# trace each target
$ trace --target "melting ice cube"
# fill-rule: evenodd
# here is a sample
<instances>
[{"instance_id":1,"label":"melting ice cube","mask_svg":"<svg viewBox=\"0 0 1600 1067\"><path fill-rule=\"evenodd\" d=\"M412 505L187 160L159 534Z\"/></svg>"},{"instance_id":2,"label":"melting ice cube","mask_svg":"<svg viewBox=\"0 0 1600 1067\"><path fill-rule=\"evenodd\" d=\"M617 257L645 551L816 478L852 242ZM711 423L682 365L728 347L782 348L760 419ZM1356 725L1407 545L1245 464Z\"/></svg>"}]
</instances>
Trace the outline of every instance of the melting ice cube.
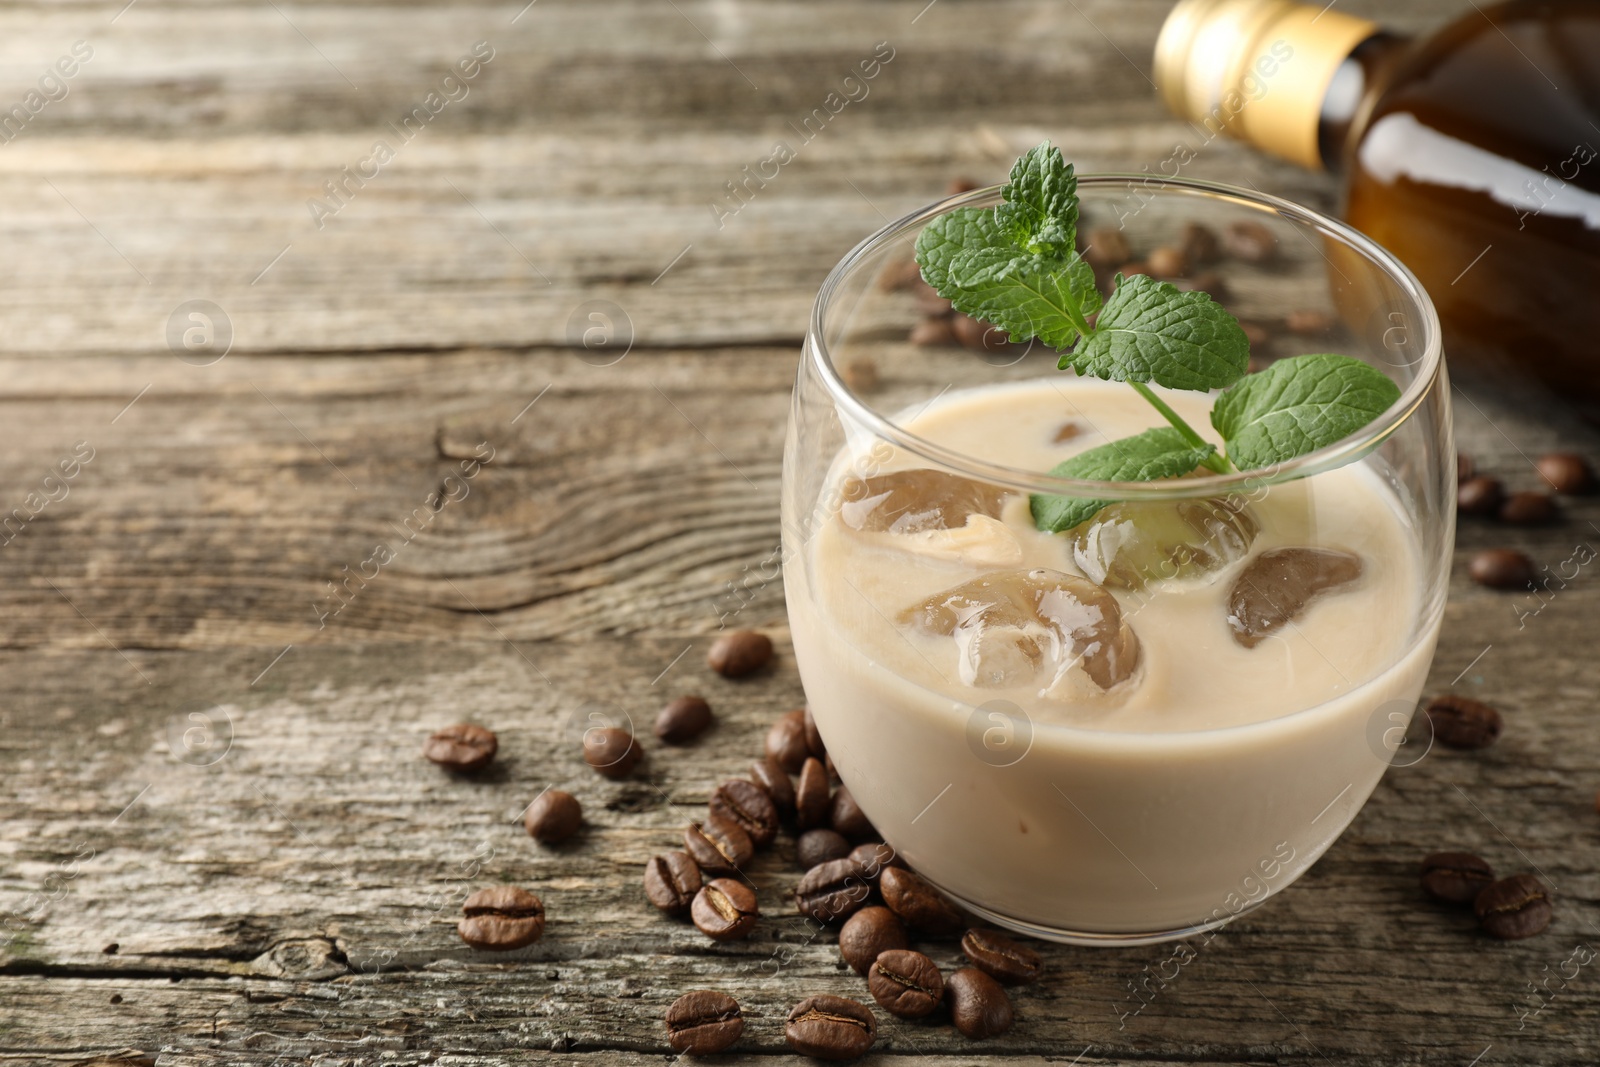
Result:
<instances>
[{"instance_id":1,"label":"melting ice cube","mask_svg":"<svg viewBox=\"0 0 1600 1067\"><path fill-rule=\"evenodd\" d=\"M1244 557L1259 531L1259 522L1242 499L1221 497L1178 501L1126 502L1111 504L1070 532L1073 560L1091 580L1119 588L1140 589L1149 581L1172 578L1192 578L1208 574Z\"/></svg>"},{"instance_id":2,"label":"melting ice cube","mask_svg":"<svg viewBox=\"0 0 1600 1067\"><path fill-rule=\"evenodd\" d=\"M865 478L849 478L841 486L840 518L848 527L861 532L890 534L895 548L935 558L981 566L1003 566L1021 563L1022 548L1015 534L998 518L1007 490L933 469L914 469Z\"/></svg>"},{"instance_id":3,"label":"melting ice cube","mask_svg":"<svg viewBox=\"0 0 1600 1067\"><path fill-rule=\"evenodd\" d=\"M1363 566L1359 556L1339 550L1305 547L1292 547L1267 550L1248 564L1238 577L1230 593L1228 622L1236 641L1249 649L1298 617L1319 597L1351 585L1361 577Z\"/></svg>"}]
</instances>

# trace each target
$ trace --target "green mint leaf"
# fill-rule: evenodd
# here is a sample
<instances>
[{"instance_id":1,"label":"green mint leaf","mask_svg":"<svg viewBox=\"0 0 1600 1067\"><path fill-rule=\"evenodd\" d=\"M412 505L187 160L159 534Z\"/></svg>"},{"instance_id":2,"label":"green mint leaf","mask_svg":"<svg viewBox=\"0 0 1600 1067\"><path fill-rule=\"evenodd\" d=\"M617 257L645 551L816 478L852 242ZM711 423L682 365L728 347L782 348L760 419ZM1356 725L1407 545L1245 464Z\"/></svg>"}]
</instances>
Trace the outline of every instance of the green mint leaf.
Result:
<instances>
[{"instance_id":1,"label":"green mint leaf","mask_svg":"<svg viewBox=\"0 0 1600 1067\"><path fill-rule=\"evenodd\" d=\"M1333 354L1311 354L1284 359L1238 383L1218 398L1211 413L1212 426L1225 438L1228 456L1240 470L1258 469L1303 455L1334 443L1364 427L1388 409L1400 397L1400 389L1387 375L1370 365L1350 357Z\"/></svg>"},{"instance_id":2,"label":"green mint leaf","mask_svg":"<svg viewBox=\"0 0 1600 1067\"><path fill-rule=\"evenodd\" d=\"M1215 452L1214 446L1193 447L1172 427L1159 427L1082 452L1058 465L1051 472L1052 476L1106 481L1148 481L1188 474ZM1037 529L1051 533L1068 530L1085 521L1114 501L1037 494L1030 496L1030 507Z\"/></svg>"},{"instance_id":3,"label":"green mint leaf","mask_svg":"<svg viewBox=\"0 0 1600 1067\"><path fill-rule=\"evenodd\" d=\"M1079 373L1110 380L1154 383L1168 388L1201 391L1223 388L1237 382L1248 371L1248 340L1235 318L1202 291L1182 292L1172 285L1141 274L1123 279L1119 274L1115 290L1101 312L1090 337L1060 360L1061 368L1072 367Z\"/></svg>"},{"instance_id":4,"label":"green mint leaf","mask_svg":"<svg viewBox=\"0 0 1600 1067\"><path fill-rule=\"evenodd\" d=\"M1073 165L1065 163L1060 151L1045 141L1019 158L1011 170L1008 183L1001 192L1005 202L995 208L993 214L1000 231L1008 236L1012 243L1032 254L1054 259L1065 259L1074 255L1079 208Z\"/></svg>"}]
</instances>

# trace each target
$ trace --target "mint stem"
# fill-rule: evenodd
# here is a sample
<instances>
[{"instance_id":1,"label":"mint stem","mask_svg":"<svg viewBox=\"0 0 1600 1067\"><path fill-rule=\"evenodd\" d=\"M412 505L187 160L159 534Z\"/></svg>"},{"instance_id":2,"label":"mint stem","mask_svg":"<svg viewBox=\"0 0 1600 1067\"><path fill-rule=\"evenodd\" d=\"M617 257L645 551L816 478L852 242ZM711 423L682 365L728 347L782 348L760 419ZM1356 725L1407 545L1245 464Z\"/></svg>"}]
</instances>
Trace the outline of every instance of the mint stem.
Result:
<instances>
[{"instance_id":1,"label":"mint stem","mask_svg":"<svg viewBox=\"0 0 1600 1067\"><path fill-rule=\"evenodd\" d=\"M1153 406L1184 438L1191 446L1199 448L1207 447L1211 444L1203 438L1194 430L1168 405L1162 400L1143 382L1128 382L1131 386ZM1234 468L1222 453L1214 453L1201 463L1208 469L1219 474L1230 473Z\"/></svg>"}]
</instances>

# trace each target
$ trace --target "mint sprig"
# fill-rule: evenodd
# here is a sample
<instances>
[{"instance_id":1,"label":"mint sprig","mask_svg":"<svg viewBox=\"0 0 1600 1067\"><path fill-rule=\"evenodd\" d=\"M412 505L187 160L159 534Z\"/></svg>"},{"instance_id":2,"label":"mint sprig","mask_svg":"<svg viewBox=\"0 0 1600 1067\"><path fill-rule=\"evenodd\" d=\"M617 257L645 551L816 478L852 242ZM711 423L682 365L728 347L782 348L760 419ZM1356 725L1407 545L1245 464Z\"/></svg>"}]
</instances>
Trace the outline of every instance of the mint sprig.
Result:
<instances>
[{"instance_id":1,"label":"mint sprig","mask_svg":"<svg viewBox=\"0 0 1600 1067\"><path fill-rule=\"evenodd\" d=\"M1371 422L1399 398L1399 388L1380 371L1354 358L1332 354L1306 355L1280 361L1263 372L1248 376L1249 342L1235 318L1203 292L1187 291L1147 276L1116 277L1111 297L1102 301L1092 270L1075 246L1079 207L1074 170L1046 141L1016 160L999 204L991 209L957 209L932 220L917 238L915 256L925 280L958 311L1005 329L1014 343L1036 338L1063 353L1058 365L1083 375L1130 383L1170 425L1082 452L1054 468L1056 476L1109 481L1145 481L1182 476L1202 466L1216 473L1261 469L1332 444ZM1211 423L1226 443L1223 451L1202 437L1149 387L1152 383L1165 388L1206 392L1225 389L1212 408ZM1111 501L1036 495L1030 500L1036 526L1056 533L1082 523Z\"/></svg>"}]
</instances>

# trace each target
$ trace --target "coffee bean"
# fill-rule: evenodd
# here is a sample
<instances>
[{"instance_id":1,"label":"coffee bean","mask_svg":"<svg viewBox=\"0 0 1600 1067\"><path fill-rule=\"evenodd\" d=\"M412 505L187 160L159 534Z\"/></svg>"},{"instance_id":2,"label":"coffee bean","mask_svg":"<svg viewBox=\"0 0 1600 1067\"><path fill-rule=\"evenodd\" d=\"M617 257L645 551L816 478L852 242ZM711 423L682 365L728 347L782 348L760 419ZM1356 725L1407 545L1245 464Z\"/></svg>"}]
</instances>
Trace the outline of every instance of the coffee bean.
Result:
<instances>
[{"instance_id":1,"label":"coffee bean","mask_svg":"<svg viewBox=\"0 0 1600 1067\"><path fill-rule=\"evenodd\" d=\"M1192 263L1203 264L1215 262L1221 256L1221 245L1215 231L1204 225L1194 222L1187 222L1180 228L1177 245Z\"/></svg>"},{"instance_id":2,"label":"coffee bean","mask_svg":"<svg viewBox=\"0 0 1600 1067\"><path fill-rule=\"evenodd\" d=\"M465 917L458 924L458 932L463 941L473 948L488 951L508 951L524 947L539 940L545 925L545 910L538 896L516 886L499 885L476 891L469 896L462 907Z\"/></svg>"},{"instance_id":3,"label":"coffee bean","mask_svg":"<svg viewBox=\"0 0 1600 1067\"><path fill-rule=\"evenodd\" d=\"M803 831L818 827L827 821L830 810L830 799L828 777L822 762L813 757L807 757L800 769L800 777L796 795L797 825Z\"/></svg>"},{"instance_id":4,"label":"coffee bean","mask_svg":"<svg viewBox=\"0 0 1600 1067\"><path fill-rule=\"evenodd\" d=\"M754 845L750 837L740 825L713 815L703 823L691 823L684 831L685 850L701 869L712 874L735 874L747 864L753 855Z\"/></svg>"},{"instance_id":5,"label":"coffee bean","mask_svg":"<svg viewBox=\"0 0 1600 1067\"><path fill-rule=\"evenodd\" d=\"M1554 498L1547 493L1532 491L1522 491L1511 494L1501 505L1499 515L1501 521L1515 525L1543 525L1554 521L1559 514Z\"/></svg>"},{"instance_id":6,"label":"coffee bean","mask_svg":"<svg viewBox=\"0 0 1600 1067\"><path fill-rule=\"evenodd\" d=\"M708 665L718 673L728 678L740 678L751 674L768 665L773 657L773 645L766 635L747 630L731 632L721 637L712 645L707 658Z\"/></svg>"},{"instance_id":7,"label":"coffee bean","mask_svg":"<svg viewBox=\"0 0 1600 1067\"><path fill-rule=\"evenodd\" d=\"M720 878L707 883L694 898L691 907L691 915L695 926L709 938L720 941L746 938L755 926L758 916L757 902L754 892L740 880Z\"/></svg>"},{"instance_id":8,"label":"coffee bean","mask_svg":"<svg viewBox=\"0 0 1600 1067\"><path fill-rule=\"evenodd\" d=\"M878 289L883 292L891 292L902 291L921 278L920 269L914 258L908 258L887 265L878 278Z\"/></svg>"},{"instance_id":9,"label":"coffee bean","mask_svg":"<svg viewBox=\"0 0 1600 1067\"><path fill-rule=\"evenodd\" d=\"M777 763L786 773L793 774L799 773L809 753L806 743L802 710L787 712L770 729L765 740L765 754Z\"/></svg>"},{"instance_id":10,"label":"coffee bean","mask_svg":"<svg viewBox=\"0 0 1600 1067\"><path fill-rule=\"evenodd\" d=\"M1482 929L1493 937L1505 940L1520 939L1536 935L1548 926L1552 917L1552 906L1548 890L1532 875L1523 873L1495 882L1482 890L1474 901L1474 909Z\"/></svg>"},{"instance_id":11,"label":"coffee bean","mask_svg":"<svg viewBox=\"0 0 1600 1067\"><path fill-rule=\"evenodd\" d=\"M1208 295L1215 301L1220 303L1231 299L1232 293L1223 276L1215 271L1206 269L1185 279L1175 279L1172 284L1181 291L1190 292L1202 292Z\"/></svg>"},{"instance_id":12,"label":"coffee bean","mask_svg":"<svg viewBox=\"0 0 1600 1067\"><path fill-rule=\"evenodd\" d=\"M1004 353L1016 348L1020 352L1022 345L1013 346L1006 330L991 323L964 315L958 312L949 321L958 342L966 348L976 351Z\"/></svg>"},{"instance_id":13,"label":"coffee bean","mask_svg":"<svg viewBox=\"0 0 1600 1067\"><path fill-rule=\"evenodd\" d=\"M669 1045L676 1051L696 1056L715 1054L728 1049L741 1035L745 1026L739 1003L732 997L718 991L698 990L683 994L668 1008L665 1019Z\"/></svg>"},{"instance_id":14,"label":"coffee bean","mask_svg":"<svg viewBox=\"0 0 1600 1067\"><path fill-rule=\"evenodd\" d=\"M1132 259L1132 252L1125 235L1119 227L1104 226L1092 229L1087 234L1087 243L1082 255L1092 266L1107 270Z\"/></svg>"},{"instance_id":15,"label":"coffee bean","mask_svg":"<svg viewBox=\"0 0 1600 1067\"><path fill-rule=\"evenodd\" d=\"M763 847L771 843L777 833L779 822L776 808L767 794L761 787L745 779L730 779L723 782L711 796L708 807L713 818L726 820L736 824L746 832L756 847Z\"/></svg>"},{"instance_id":16,"label":"coffee bean","mask_svg":"<svg viewBox=\"0 0 1600 1067\"><path fill-rule=\"evenodd\" d=\"M802 711L802 721L807 748L810 755L819 759L825 759L827 755L826 748L808 705Z\"/></svg>"},{"instance_id":17,"label":"coffee bean","mask_svg":"<svg viewBox=\"0 0 1600 1067\"><path fill-rule=\"evenodd\" d=\"M955 1028L966 1037L979 1040L1001 1035L1011 1028L1014 1020L1014 1013L1008 996L998 982L982 971L969 967L957 970L946 980L946 998Z\"/></svg>"},{"instance_id":18,"label":"coffee bean","mask_svg":"<svg viewBox=\"0 0 1600 1067\"><path fill-rule=\"evenodd\" d=\"M1477 553L1469 563L1469 576L1479 584L1491 588L1506 590L1527 590L1532 586L1535 573L1533 563L1525 553L1511 549L1491 549Z\"/></svg>"},{"instance_id":19,"label":"coffee bean","mask_svg":"<svg viewBox=\"0 0 1600 1067\"><path fill-rule=\"evenodd\" d=\"M871 893L871 885L858 864L847 858L826 862L810 869L802 878L795 892L797 907L800 913L822 923L842 921L864 906Z\"/></svg>"},{"instance_id":20,"label":"coffee bean","mask_svg":"<svg viewBox=\"0 0 1600 1067\"><path fill-rule=\"evenodd\" d=\"M909 287L918 309L927 318L949 318L952 313L952 305L950 301L940 296L920 275Z\"/></svg>"},{"instance_id":21,"label":"coffee bean","mask_svg":"<svg viewBox=\"0 0 1600 1067\"><path fill-rule=\"evenodd\" d=\"M769 758L752 764L751 779L766 791L781 819L789 820L794 818L796 797L794 784L791 778L775 760Z\"/></svg>"},{"instance_id":22,"label":"coffee bean","mask_svg":"<svg viewBox=\"0 0 1600 1067\"><path fill-rule=\"evenodd\" d=\"M616 727L593 727L584 732L582 744L584 761L596 772L608 778L619 779L626 777L638 763L642 750L628 730Z\"/></svg>"},{"instance_id":23,"label":"coffee bean","mask_svg":"<svg viewBox=\"0 0 1600 1067\"><path fill-rule=\"evenodd\" d=\"M833 860L843 859L851 853L850 844L843 836L830 829L820 828L806 831L800 835L797 844L797 856L801 869L809 870L820 864Z\"/></svg>"},{"instance_id":24,"label":"coffee bean","mask_svg":"<svg viewBox=\"0 0 1600 1067\"><path fill-rule=\"evenodd\" d=\"M444 728L430 736L424 745L423 754L433 763L452 771L468 773L480 770L492 761L497 751L497 738L493 732L483 727L468 723L461 723Z\"/></svg>"},{"instance_id":25,"label":"coffee bean","mask_svg":"<svg viewBox=\"0 0 1600 1067\"><path fill-rule=\"evenodd\" d=\"M966 931L961 942L963 952L973 965L998 981L1009 985L1026 984L1036 981L1042 972L1043 962L1038 954L1001 933L990 929L974 928Z\"/></svg>"},{"instance_id":26,"label":"coffee bean","mask_svg":"<svg viewBox=\"0 0 1600 1067\"><path fill-rule=\"evenodd\" d=\"M1190 262L1180 249L1170 246L1161 246L1152 250L1145 259L1152 274L1163 279L1185 277L1190 271Z\"/></svg>"},{"instance_id":27,"label":"coffee bean","mask_svg":"<svg viewBox=\"0 0 1600 1067\"><path fill-rule=\"evenodd\" d=\"M860 864L865 874L876 884L884 868L891 866L903 866L899 861L894 849L884 842L869 842L858 846L849 853L850 858Z\"/></svg>"},{"instance_id":28,"label":"coffee bean","mask_svg":"<svg viewBox=\"0 0 1600 1067\"><path fill-rule=\"evenodd\" d=\"M1129 261L1122 264L1117 268L1116 273L1120 274L1127 278L1140 275L1151 275L1152 271L1147 263L1143 261Z\"/></svg>"},{"instance_id":29,"label":"coffee bean","mask_svg":"<svg viewBox=\"0 0 1600 1067\"><path fill-rule=\"evenodd\" d=\"M978 183L969 178L958 177L951 180L946 187L946 195L957 195L983 188Z\"/></svg>"},{"instance_id":30,"label":"coffee bean","mask_svg":"<svg viewBox=\"0 0 1600 1067\"><path fill-rule=\"evenodd\" d=\"M1471 904L1482 890L1494 881L1493 871L1488 863L1475 855L1459 852L1441 852L1428 855L1421 863L1421 886L1430 897L1443 902L1458 904Z\"/></svg>"},{"instance_id":31,"label":"coffee bean","mask_svg":"<svg viewBox=\"0 0 1600 1067\"><path fill-rule=\"evenodd\" d=\"M1498 739L1503 727L1502 717L1496 709L1484 703L1467 697L1447 694L1432 698L1426 709L1435 738L1445 746L1461 749L1478 749L1490 746Z\"/></svg>"},{"instance_id":32,"label":"coffee bean","mask_svg":"<svg viewBox=\"0 0 1600 1067\"><path fill-rule=\"evenodd\" d=\"M930 1014L940 1006L944 990L943 977L934 961L922 953L910 950L889 950L880 954L870 968L868 976L869 990L875 1001L888 1012L900 1017L917 1018Z\"/></svg>"},{"instance_id":33,"label":"coffee bean","mask_svg":"<svg viewBox=\"0 0 1600 1067\"><path fill-rule=\"evenodd\" d=\"M907 338L911 344L927 347L944 347L955 346L958 342L949 317L923 318L912 328Z\"/></svg>"},{"instance_id":34,"label":"coffee bean","mask_svg":"<svg viewBox=\"0 0 1600 1067\"><path fill-rule=\"evenodd\" d=\"M657 737L668 744L684 744L693 739L709 727L712 721L712 712L709 703L700 696L687 695L675 698L662 709L655 722L654 731Z\"/></svg>"},{"instance_id":35,"label":"coffee bean","mask_svg":"<svg viewBox=\"0 0 1600 1067\"><path fill-rule=\"evenodd\" d=\"M1324 311L1313 309L1299 309L1288 312L1284 323L1289 332L1301 335L1325 335L1333 330L1337 322L1332 315Z\"/></svg>"},{"instance_id":36,"label":"coffee bean","mask_svg":"<svg viewBox=\"0 0 1600 1067\"><path fill-rule=\"evenodd\" d=\"M1547 454L1540 457L1536 464L1539 474L1555 491L1568 495L1580 495L1593 492L1597 486L1595 472L1586 459L1577 453L1564 452Z\"/></svg>"},{"instance_id":37,"label":"coffee bean","mask_svg":"<svg viewBox=\"0 0 1600 1067\"><path fill-rule=\"evenodd\" d=\"M858 394L869 393L875 390L880 382L877 364L869 359L862 358L849 361L840 369L841 377L851 392Z\"/></svg>"},{"instance_id":38,"label":"coffee bean","mask_svg":"<svg viewBox=\"0 0 1600 1067\"><path fill-rule=\"evenodd\" d=\"M1457 495L1458 512L1465 515L1480 516L1492 516L1498 513L1504 500L1504 492L1499 480L1486 476L1469 477L1458 484Z\"/></svg>"},{"instance_id":39,"label":"coffee bean","mask_svg":"<svg viewBox=\"0 0 1600 1067\"><path fill-rule=\"evenodd\" d=\"M824 768L830 783L834 783L842 781L830 753L823 757Z\"/></svg>"},{"instance_id":40,"label":"coffee bean","mask_svg":"<svg viewBox=\"0 0 1600 1067\"><path fill-rule=\"evenodd\" d=\"M557 844L570 838L581 828L583 821L581 805L571 794L561 790L547 789L535 798L526 811L524 818L525 829L535 839L546 844Z\"/></svg>"},{"instance_id":41,"label":"coffee bean","mask_svg":"<svg viewBox=\"0 0 1600 1067\"><path fill-rule=\"evenodd\" d=\"M878 884L888 907L909 926L934 934L953 932L962 925L961 915L951 904L920 876L906 869L891 867L883 870Z\"/></svg>"},{"instance_id":42,"label":"coffee bean","mask_svg":"<svg viewBox=\"0 0 1600 1067\"><path fill-rule=\"evenodd\" d=\"M1471 456L1466 453L1457 451L1457 479L1458 483L1468 480L1475 476L1477 472L1476 466Z\"/></svg>"},{"instance_id":43,"label":"coffee bean","mask_svg":"<svg viewBox=\"0 0 1600 1067\"><path fill-rule=\"evenodd\" d=\"M801 1054L828 1060L846 1060L858 1058L869 1050L875 1038L875 1018L870 1009L857 1001L830 995L819 995L805 998L790 1011L785 1029L785 1035L791 1047Z\"/></svg>"},{"instance_id":44,"label":"coffee bean","mask_svg":"<svg viewBox=\"0 0 1600 1067\"><path fill-rule=\"evenodd\" d=\"M905 949L908 945L907 936L903 925L897 916L886 907L875 905L860 909L846 921L840 932L839 943L841 955L858 974L866 975L875 959L882 953L894 949Z\"/></svg>"},{"instance_id":45,"label":"coffee bean","mask_svg":"<svg viewBox=\"0 0 1600 1067\"><path fill-rule=\"evenodd\" d=\"M1256 322L1240 319L1239 324L1246 336L1248 345L1253 349L1261 348L1270 344L1272 339L1271 331L1265 326Z\"/></svg>"},{"instance_id":46,"label":"coffee bean","mask_svg":"<svg viewBox=\"0 0 1600 1067\"><path fill-rule=\"evenodd\" d=\"M877 832L854 799L847 786L841 785L834 793L830 806L830 821L833 828L850 840L857 842L877 838Z\"/></svg>"},{"instance_id":47,"label":"coffee bean","mask_svg":"<svg viewBox=\"0 0 1600 1067\"><path fill-rule=\"evenodd\" d=\"M644 880L646 896L653 905L669 914L681 914L689 909L691 902L702 887L702 877L700 867L684 852L674 851L651 857L646 866Z\"/></svg>"},{"instance_id":48,"label":"coffee bean","mask_svg":"<svg viewBox=\"0 0 1600 1067\"><path fill-rule=\"evenodd\" d=\"M1230 256L1252 263L1267 263L1276 256L1278 242L1272 231L1262 223L1254 221L1235 221L1226 227L1222 240L1223 246Z\"/></svg>"}]
</instances>

